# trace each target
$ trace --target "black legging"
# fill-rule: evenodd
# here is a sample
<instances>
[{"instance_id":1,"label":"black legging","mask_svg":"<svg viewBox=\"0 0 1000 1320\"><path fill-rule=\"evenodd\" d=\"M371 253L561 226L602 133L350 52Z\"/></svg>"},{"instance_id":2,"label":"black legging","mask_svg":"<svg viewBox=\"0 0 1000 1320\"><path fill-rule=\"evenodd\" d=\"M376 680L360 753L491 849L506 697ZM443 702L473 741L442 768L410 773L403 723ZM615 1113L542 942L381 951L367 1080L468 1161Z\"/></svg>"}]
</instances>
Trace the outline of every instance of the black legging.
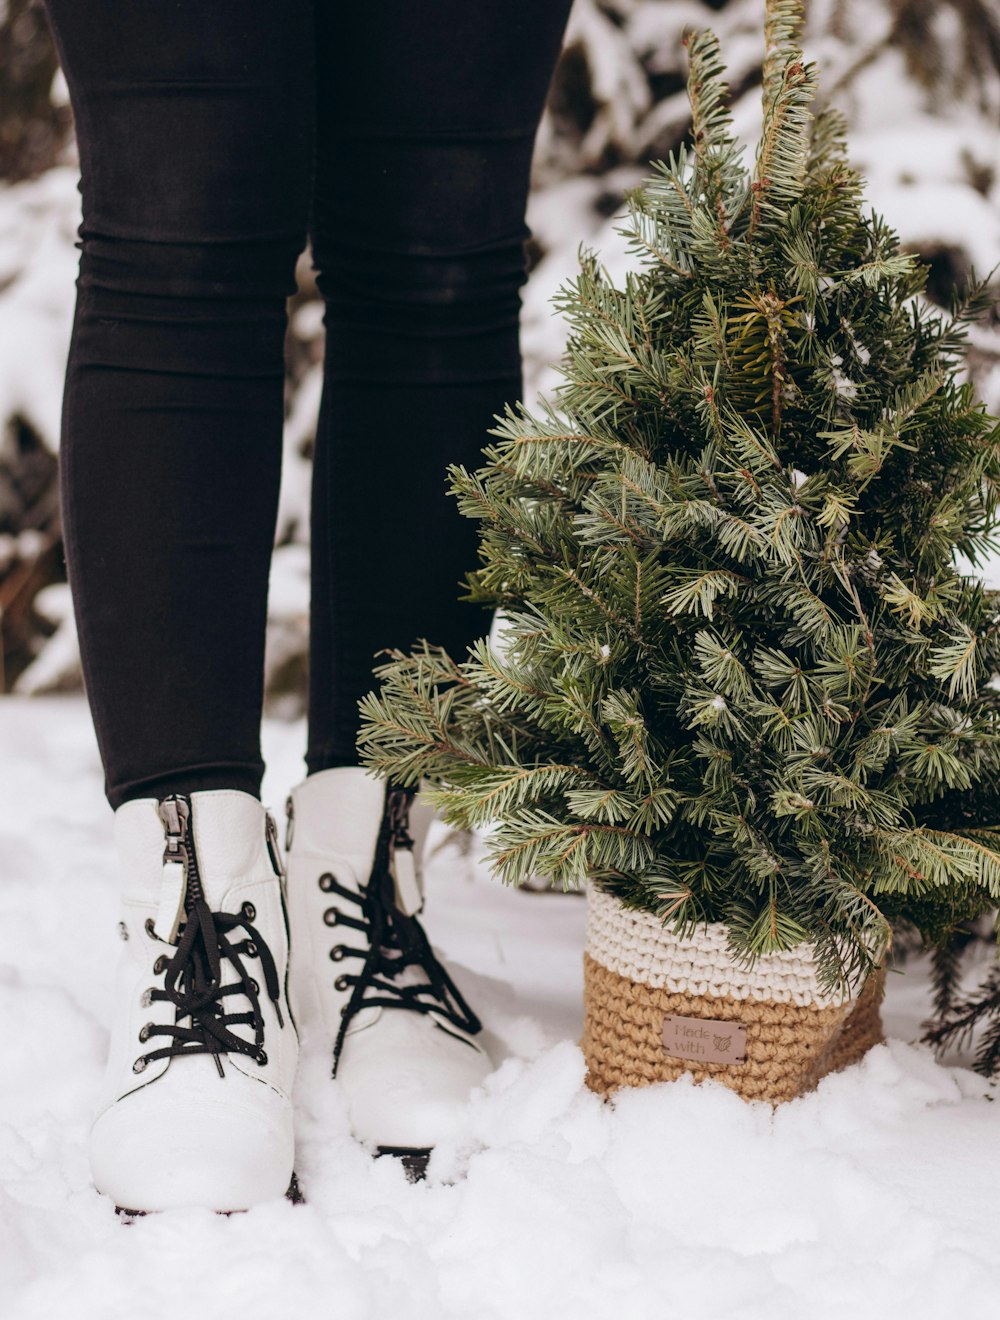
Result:
<instances>
[{"instance_id":1,"label":"black legging","mask_svg":"<svg viewBox=\"0 0 1000 1320\"><path fill-rule=\"evenodd\" d=\"M263 767L259 742L267 587L281 465L286 304L308 235L325 308L326 358L314 458L308 771L356 762L357 699L372 687L373 653L425 637L459 654L490 622L482 609L458 602L460 578L476 564L476 529L444 491L447 462L477 464L494 414L522 393L517 317L525 274L525 209L533 142L565 28L568 0L44 0L74 109L81 164L80 274L64 392L60 472L65 549L86 685L113 808L132 797L227 786L259 795Z\"/></svg>"}]
</instances>

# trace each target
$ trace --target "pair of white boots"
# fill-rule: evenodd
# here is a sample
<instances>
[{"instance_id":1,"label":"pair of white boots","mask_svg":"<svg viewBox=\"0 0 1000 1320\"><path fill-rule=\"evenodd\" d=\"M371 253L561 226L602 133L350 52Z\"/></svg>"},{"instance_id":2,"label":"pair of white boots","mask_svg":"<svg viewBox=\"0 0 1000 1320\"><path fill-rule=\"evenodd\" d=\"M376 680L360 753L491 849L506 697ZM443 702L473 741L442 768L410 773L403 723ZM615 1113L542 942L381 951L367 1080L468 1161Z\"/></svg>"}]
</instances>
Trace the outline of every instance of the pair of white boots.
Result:
<instances>
[{"instance_id":1,"label":"pair of white boots","mask_svg":"<svg viewBox=\"0 0 1000 1320\"><path fill-rule=\"evenodd\" d=\"M287 866L282 861L274 819L258 799L235 789L129 800L115 811L114 828L122 876L121 950L105 1092L90 1134L90 1156L94 1185L124 1210L139 1212L194 1205L221 1211L240 1210L286 1193L294 1177L293 1089L301 1029L330 1054L331 1072L345 1092L354 1134L379 1152L400 1155L418 1169L460 1105L492 1067L479 1038L480 1024L436 959L417 918L423 899L407 820L411 794L348 766L312 774L288 798Z\"/></svg>"}]
</instances>

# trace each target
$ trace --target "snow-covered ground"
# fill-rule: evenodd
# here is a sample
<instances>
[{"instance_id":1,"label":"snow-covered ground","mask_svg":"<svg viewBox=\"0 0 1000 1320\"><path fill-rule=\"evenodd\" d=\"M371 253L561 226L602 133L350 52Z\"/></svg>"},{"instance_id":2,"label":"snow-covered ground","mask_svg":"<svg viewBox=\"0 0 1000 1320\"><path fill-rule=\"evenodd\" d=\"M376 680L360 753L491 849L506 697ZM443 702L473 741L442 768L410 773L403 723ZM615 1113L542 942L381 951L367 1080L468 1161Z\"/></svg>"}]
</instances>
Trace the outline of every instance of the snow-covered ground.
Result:
<instances>
[{"instance_id":1,"label":"snow-covered ground","mask_svg":"<svg viewBox=\"0 0 1000 1320\"><path fill-rule=\"evenodd\" d=\"M280 1202L227 1218L192 1209L123 1223L89 1184L84 1140L103 1061L115 958L115 859L97 752L83 698L5 698L0 704L0 1312L4 1320L147 1317L451 1320L810 1320L989 1316L1000 1303L1000 1107L996 1090L963 1068L941 1066L914 1041L928 1002L919 966L891 979L885 1020L892 1039L856 1066L774 1113L714 1085L664 1084L605 1103L585 1089L579 1049L583 902L579 898L505 890L448 845L438 848L430 869L428 928L488 1025L500 1067L469 1104L449 1144L435 1152L426 1183L411 1185L393 1161L375 1161L351 1139L326 1059L306 1042L298 1088L299 1172L306 1204ZM271 721L265 724L265 800L280 813L286 789L302 775L303 724Z\"/></svg>"}]
</instances>

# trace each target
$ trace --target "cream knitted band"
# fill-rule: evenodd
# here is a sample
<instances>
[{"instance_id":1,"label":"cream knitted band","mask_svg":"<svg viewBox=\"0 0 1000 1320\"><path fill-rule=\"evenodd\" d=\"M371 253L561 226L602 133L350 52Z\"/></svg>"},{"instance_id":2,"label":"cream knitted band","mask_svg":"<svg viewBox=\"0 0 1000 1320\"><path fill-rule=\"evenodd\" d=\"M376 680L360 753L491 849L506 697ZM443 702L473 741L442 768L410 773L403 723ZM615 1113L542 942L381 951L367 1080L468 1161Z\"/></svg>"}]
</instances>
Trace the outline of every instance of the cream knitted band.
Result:
<instances>
[{"instance_id":1,"label":"cream knitted band","mask_svg":"<svg viewBox=\"0 0 1000 1320\"><path fill-rule=\"evenodd\" d=\"M727 948L726 927L721 922L700 925L692 938L681 938L671 932L654 914L625 908L618 900L591 885L588 890L586 951L594 961L628 979L673 992L820 1006L841 1003L846 996L829 995L820 988L812 952L808 946L761 956L748 968L734 961Z\"/></svg>"}]
</instances>

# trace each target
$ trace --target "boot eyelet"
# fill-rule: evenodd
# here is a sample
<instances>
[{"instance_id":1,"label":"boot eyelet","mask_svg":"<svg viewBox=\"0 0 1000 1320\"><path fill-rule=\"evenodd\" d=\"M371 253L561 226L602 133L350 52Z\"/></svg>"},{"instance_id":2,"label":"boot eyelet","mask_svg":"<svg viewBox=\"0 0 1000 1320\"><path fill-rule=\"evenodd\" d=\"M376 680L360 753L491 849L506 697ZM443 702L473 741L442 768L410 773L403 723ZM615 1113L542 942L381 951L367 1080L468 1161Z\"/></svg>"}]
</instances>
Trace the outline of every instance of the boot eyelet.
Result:
<instances>
[{"instance_id":1,"label":"boot eyelet","mask_svg":"<svg viewBox=\"0 0 1000 1320\"><path fill-rule=\"evenodd\" d=\"M164 955L160 955L156 960L153 966L154 974L159 975L164 971L169 961L169 959Z\"/></svg>"},{"instance_id":2,"label":"boot eyelet","mask_svg":"<svg viewBox=\"0 0 1000 1320\"><path fill-rule=\"evenodd\" d=\"M329 871L320 875L318 882L320 889L326 892L332 892L334 884L334 877Z\"/></svg>"},{"instance_id":3,"label":"boot eyelet","mask_svg":"<svg viewBox=\"0 0 1000 1320\"><path fill-rule=\"evenodd\" d=\"M330 927L337 926L340 914L339 909L332 907L325 910L323 914L323 919L325 924Z\"/></svg>"},{"instance_id":4,"label":"boot eyelet","mask_svg":"<svg viewBox=\"0 0 1000 1320\"><path fill-rule=\"evenodd\" d=\"M264 1050L260 1050L255 1057L255 1060L258 1065L262 1067L267 1065L268 1061L268 1056Z\"/></svg>"},{"instance_id":5,"label":"boot eyelet","mask_svg":"<svg viewBox=\"0 0 1000 1320\"><path fill-rule=\"evenodd\" d=\"M334 961L341 961L344 957L346 953L346 948L342 945L338 945L331 948L329 955L330 959Z\"/></svg>"},{"instance_id":6,"label":"boot eyelet","mask_svg":"<svg viewBox=\"0 0 1000 1320\"><path fill-rule=\"evenodd\" d=\"M148 917L144 923L144 927L145 931L150 938L154 940L158 939L155 929L155 921L152 917Z\"/></svg>"},{"instance_id":7,"label":"boot eyelet","mask_svg":"<svg viewBox=\"0 0 1000 1320\"><path fill-rule=\"evenodd\" d=\"M138 1034L139 1040L144 1043L148 1040L151 1033L151 1030L154 1024L150 1023L146 1023L140 1030Z\"/></svg>"},{"instance_id":8,"label":"boot eyelet","mask_svg":"<svg viewBox=\"0 0 1000 1320\"><path fill-rule=\"evenodd\" d=\"M153 1001L151 989L147 988L143 993L140 1000L140 1006L147 1008L151 1006Z\"/></svg>"},{"instance_id":9,"label":"boot eyelet","mask_svg":"<svg viewBox=\"0 0 1000 1320\"><path fill-rule=\"evenodd\" d=\"M345 974L337 977L334 983L334 988L339 991L344 991L348 989L350 984L349 979Z\"/></svg>"},{"instance_id":10,"label":"boot eyelet","mask_svg":"<svg viewBox=\"0 0 1000 1320\"><path fill-rule=\"evenodd\" d=\"M246 944L246 953L249 958L257 957L258 953L258 948L254 941L250 940Z\"/></svg>"},{"instance_id":11,"label":"boot eyelet","mask_svg":"<svg viewBox=\"0 0 1000 1320\"><path fill-rule=\"evenodd\" d=\"M250 985L255 995L259 995L260 987L258 983L254 978L250 978Z\"/></svg>"},{"instance_id":12,"label":"boot eyelet","mask_svg":"<svg viewBox=\"0 0 1000 1320\"><path fill-rule=\"evenodd\" d=\"M254 906L251 902L247 901L242 904L241 911L241 915L247 920L252 922L257 914Z\"/></svg>"},{"instance_id":13,"label":"boot eyelet","mask_svg":"<svg viewBox=\"0 0 1000 1320\"><path fill-rule=\"evenodd\" d=\"M129 930L127 924L123 921L118 921L118 930L119 936L123 941L127 941L129 938Z\"/></svg>"},{"instance_id":14,"label":"boot eyelet","mask_svg":"<svg viewBox=\"0 0 1000 1320\"><path fill-rule=\"evenodd\" d=\"M144 1056L139 1056L134 1062L132 1068L133 1072L137 1074L141 1073L146 1069L148 1062L147 1058Z\"/></svg>"}]
</instances>

